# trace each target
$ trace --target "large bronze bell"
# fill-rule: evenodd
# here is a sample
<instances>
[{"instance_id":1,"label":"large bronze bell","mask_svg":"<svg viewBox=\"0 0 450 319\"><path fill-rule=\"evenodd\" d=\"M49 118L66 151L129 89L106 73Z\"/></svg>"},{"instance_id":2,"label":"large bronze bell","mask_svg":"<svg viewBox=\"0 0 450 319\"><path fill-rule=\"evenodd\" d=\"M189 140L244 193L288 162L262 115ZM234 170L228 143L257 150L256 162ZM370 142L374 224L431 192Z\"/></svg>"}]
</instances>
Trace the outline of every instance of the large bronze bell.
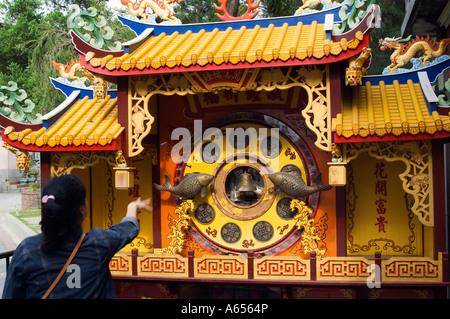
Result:
<instances>
[{"instance_id":1,"label":"large bronze bell","mask_svg":"<svg viewBox=\"0 0 450 319\"><path fill-rule=\"evenodd\" d=\"M239 177L237 186L235 188L238 193L245 192L255 192L256 188L254 184L253 185L253 180L252 175L244 171Z\"/></svg>"}]
</instances>

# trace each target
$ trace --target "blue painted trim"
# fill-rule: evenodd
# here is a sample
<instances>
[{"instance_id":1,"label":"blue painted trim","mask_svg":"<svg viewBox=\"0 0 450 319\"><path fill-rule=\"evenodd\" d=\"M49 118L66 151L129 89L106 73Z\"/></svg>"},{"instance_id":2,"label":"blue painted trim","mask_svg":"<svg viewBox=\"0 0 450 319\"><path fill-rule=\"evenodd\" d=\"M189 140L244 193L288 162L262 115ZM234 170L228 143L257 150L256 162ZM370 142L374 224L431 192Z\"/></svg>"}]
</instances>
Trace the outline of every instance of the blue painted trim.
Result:
<instances>
[{"instance_id":1,"label":"blue painted trim","mask_svg":"<svg viewBox=\"0 0 450 319\"><path fill-rule=\"evenodd\" d=\"M67 97L74 91L79 90L80 92L80 97L78 98L82 99L86 96L88 96L91 100L93 97L93 89L91 88L82 88L74 86L72 86L68 84L60 82L58 79L50 78L51 82L55 88L59 90ZM113 99L117 97L117 90L108 90L108 95L110 95Z\"/></svg>"},{"instance_id":2,"label":"blue painted trim","mask_svg":"<svg viewBox=\"0 0 450 319\"><path fill-rule=\"evenodd\" d=\"M438 75L440 74L446 69L450 67L450 56L446 60L439 62L428 67L423 68L402 73L398 73L386 75L376 75L366 76L362 77L362 85L365 85L366 82L369 82L373 85L378 85L376 84L383 80L386 85L393 84L394 80L396 80L401 84L407 84L407 82L410 78L414 83L419 83L418 72L427 72L429 78L431 83L435 81Z\"/></svg>"},{"instance_id":3,"label":"blue painted trim","mask_svg":"<svg viewBox=\"0 0 450 319\"><path fill-rule=\"evenodd\" d=\"M175 32L183 34L189 31L196 33L203 29L208 32L217 28L221 31L225 31L228 27L232 27L235 30L240 29L242 25L250 29L258 25L263 28L267 27L272 23L275 27L279 27L286 23L291 26L295 26L300 21L305 25L310 25L313 21L317 21L320 24L324 23L326 14L334 14L334 23L338 23L342 21L338 14L342 6L337 6L337 7L313 13L295 16L294 16L246 20L232 21L226 21L197 24L152 24L129 19L125 17L118 16L119 21L124 25L128 27L138 35L148 28L154 28L153 36L157 36L162 33L169 35Z\"/></svg>"},{"instance_id":4,"label":"blue painted trim","mask_svg":"<svg viewBox=\"0 0 450 319\"><path fill-rule=\"evenodd\" d=\"M435 103L429 103L425 98L425 101L427 105L428 110L430 115L433 115L431 114L435 111L437 111L437 104Z\"/></svg>"},{"instance_id":5,"label":"blue painted trim","mask_svg":"<svg viewBox=\"0 0 450 319\"><path fill-rule=\"evenodd\" d=\"M79 90L74 90L70 96L57 107L48 113L43 116L42 115L43 127L47 129L49 128L61 118L75 103L75 102L79 100L79 96L80 92Z\"/></svg>"}]
</instances>

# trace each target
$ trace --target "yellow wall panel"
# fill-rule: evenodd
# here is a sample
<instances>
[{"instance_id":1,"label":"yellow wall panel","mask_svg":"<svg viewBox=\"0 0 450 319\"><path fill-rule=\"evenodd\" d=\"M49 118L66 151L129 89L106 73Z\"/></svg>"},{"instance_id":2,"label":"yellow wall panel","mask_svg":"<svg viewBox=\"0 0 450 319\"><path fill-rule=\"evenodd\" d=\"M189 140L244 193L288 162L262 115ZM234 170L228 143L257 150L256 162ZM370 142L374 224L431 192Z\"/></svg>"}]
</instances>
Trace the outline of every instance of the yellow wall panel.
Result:
<instances>
[{"instance_id":1,"label":"yellow wall panel","mask_svg":"<svg viewBox=\"0 0 450 319\"><path fill-rule=\"evenodd\" d=\"M130 166L136 167L134 181L134 187L127 190L116 190L114 186L114 172L111 166L104 160L99 161L96 165L82 169L74 169L72 173L78 175L83 181L85 185L87 193L87 198L89 205L89 212L83 224L83 230L88 231L92 228L98 227L105 229L115 223L119 223L126 214L128 204L140 197L143 199L152 198L152 165L150 155L129 163ZM135 240L124 248L123 251L129 251L136 247L139 251L146 252L153 250L153 214L143 210L138 215L138 220L140 224L140 232Z\"/></svg>"},{"instance_id":2,"label":"yellow wall panel","mask_svg":"<svg viewBox=\"0 0 450 319\"><path fill-rule=\"evenodd\" d=\"M408 207L411 203L412 197L407 197L402 187L402 182L398 175L404 172L404 163L399 161L389 162L371 157L365 153L351 162L346 190L347 208L347 254L352 255L372 255L376 252L380 252L384 255L400 255L419 256L423 254L422 239L422 225Z\"/></svg>"}]
</instances>

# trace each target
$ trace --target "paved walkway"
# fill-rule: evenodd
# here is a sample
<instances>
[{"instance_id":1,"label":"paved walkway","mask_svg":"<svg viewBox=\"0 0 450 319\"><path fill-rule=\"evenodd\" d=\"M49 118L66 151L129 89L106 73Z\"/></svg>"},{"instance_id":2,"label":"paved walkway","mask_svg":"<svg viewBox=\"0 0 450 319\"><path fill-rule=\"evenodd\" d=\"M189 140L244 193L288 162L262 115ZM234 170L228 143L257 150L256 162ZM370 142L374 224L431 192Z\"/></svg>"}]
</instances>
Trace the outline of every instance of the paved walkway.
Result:
<instances>
[{"instance_id":1,"label":"paved walkway","mask_svg":"<svg viewBox=\"0 0 450 319\"><path fill-rule=\"evenodd\" d=\"M35 235L37 234L17 218L10 214L12 212L17 212L21 210L21 193L0 193L0 252L2 252L15 249L20 242L27 237ZM2 294L4 282L6 275L6 264L5 260L0 260L0 299Z\"/></svg>"},{"instance_id":2,"label":"paved walkway","mask_svg":"<svg viewBox=\"0 0 450 319\"><path fill-rule=\"evenodd\" d=\"M2 250L0 245L0 251L7 250L15 249L18 244L25 238L37 234L19 220L9 213L13 212L17 212L21 210L21 193L0 193L0 240L6 248Z\"/></svg>"}]
</instances>

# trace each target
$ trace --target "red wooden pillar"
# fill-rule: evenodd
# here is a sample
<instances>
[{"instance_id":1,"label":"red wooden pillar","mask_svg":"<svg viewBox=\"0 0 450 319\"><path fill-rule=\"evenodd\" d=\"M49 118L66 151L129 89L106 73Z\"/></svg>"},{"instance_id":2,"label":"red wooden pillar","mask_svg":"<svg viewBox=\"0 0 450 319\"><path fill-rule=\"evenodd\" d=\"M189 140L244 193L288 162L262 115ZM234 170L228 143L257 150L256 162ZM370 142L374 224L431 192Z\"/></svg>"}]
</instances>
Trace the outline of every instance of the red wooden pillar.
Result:
<instances>
[{"instance_id":1,"label":"red wooden pillar","mask_svg":"<svg viewBox=\"0 0 450 319\"><path fill-rule=\"evenodd\" d=\"M443 273L442 280L444 282L448 282L449 280L450 275L449 272L449 261L448 254L447 252L443 252L442 255L442 269Z\"/></svg>"},{"instance_id":2,"label":"red wooden pillar","mask_svg":"<svg viewBox=\"0 0 450 319\"><path fill-rule=\"evenodd\" d=\"M51 152L41 152L40 154L40 158L41 178L41 189L51 178Z\"/></svg>"},{"instance_id":3,"label":"red wooden pillar","mask_svg":"<svg viewBox=\"0 0 450 319\"><path fill-rule=\"evenodd\" d=\"M381 258L381 252L375 252L375 263L379 268L381 270L382 259Z\"/></svg>"},{"instance_id":4,"label":"red wooden pillar","mask_svg":"<svg viewBox=\"0 0 450 319\"><path fill-rule=\"evenodd\" d=\"M313 251L311 252L310 253L310 280L312 281L316 281L317 279L317 264L316 253L317 252Z\"/></svg>"},{"instance_id":5,"label":"red wooden pillar","mask_svg":"<svg viewBox=\"0 0 450 319\"><path fill-rule=\"evenodd\" d=\"M248 252L247 264L248 266L248 279L254 279L254 253L255 252L252 251Z\"/></svg>"},{"instance_id":6,"label":"red wooden pillar","mask_svg":"<svg viewBox=\"0 0 450 319\"><path fill-rule=\"evenodd\" d=\"M432 160L433 186L434 193L433 194L434 234L434 259L438 259L438 252L446 252L446 237L445 204L445 173L444 150L444 140L440 139L432 140L431 146Z\"/></svg>"},{"instance_id":7,"label":"red wooden pillar","mask_svg":"<svg viewBox=\"0 0 450 319\"><path fill-rule=\"evenodd\" d=\"M336 226L337 256L346 256L347 251L346 248L346 217L345 194L345 186L341 186L339 187L334 187L336 194ZM331 112L330 116L333 118L336 117L338 113L341 113L341 97L342 93L341 86L342 75L341 74L341 63L329 63L330 105Z\"/></svg>"},{"instance_id":8,"label":"red wooden pillar","mask_svg":"<svg viewBox=\"0 0 450 319\"><path fill-rule=\"evenodd\" d=\"M188 253L188 276L191 278L195 277L194 276L194 259L195 257L194 252L193 250L189 250Z\"/></svg>"},{"instance_id":9,"label":"red wooden pillar","mask_svg":"<svg viewBox=\"0 0 450 319\"><path fill-rule=\"evenodd\" d=\"M118 96L118 123L125 128L123 135L123 153L126 158L128 158L128 136L130 132L128 132L128 77L122 77L117 77L117 82L118 90L117 88Z\"/></svg>"},{"instance_id":10,"label":"red wooden pillar","mask_svg":"<svg viewBox=\"0 0 450 319\"><path fill-rule=\"evenodd\" d=\"M138 263L137 259L138 255L138 249L134 248L131 252L132 265L132 274L133 276L137 276L138 274Z\"/></svg>"}]
</instances>

